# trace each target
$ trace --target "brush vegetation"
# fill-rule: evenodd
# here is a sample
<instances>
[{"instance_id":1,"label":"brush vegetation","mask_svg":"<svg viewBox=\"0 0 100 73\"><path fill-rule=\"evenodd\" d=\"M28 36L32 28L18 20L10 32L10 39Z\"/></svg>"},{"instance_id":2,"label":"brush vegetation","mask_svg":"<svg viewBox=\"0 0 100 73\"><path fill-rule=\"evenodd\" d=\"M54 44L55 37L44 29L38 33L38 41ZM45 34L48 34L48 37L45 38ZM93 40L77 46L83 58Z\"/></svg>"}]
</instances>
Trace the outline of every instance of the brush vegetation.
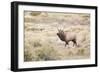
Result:
<instances>
[{"instance_id":1,"label":"brush vegetation","mask_svg":"<svg viewBox=\"0 0 100 73\"><path fill-rule=\"evenodd\" d=\"M74 13L55 13L39 12L31 12L26 11L25 14L25 29L24 33L25 37L24 42L25 47L24 50L24 61L39 61L62 60L81 59L85 59L90 58L90 14L78 13L80 14ZM73 46L73 42L70 41L66 47L65 46L65 42L61 41L57 35L58 31L57 29L61 29L65 32L72 32L77 34L78 36L78 41L80 44L80 46L79 47L75 46Z\"/></svg>"}]
</instances>

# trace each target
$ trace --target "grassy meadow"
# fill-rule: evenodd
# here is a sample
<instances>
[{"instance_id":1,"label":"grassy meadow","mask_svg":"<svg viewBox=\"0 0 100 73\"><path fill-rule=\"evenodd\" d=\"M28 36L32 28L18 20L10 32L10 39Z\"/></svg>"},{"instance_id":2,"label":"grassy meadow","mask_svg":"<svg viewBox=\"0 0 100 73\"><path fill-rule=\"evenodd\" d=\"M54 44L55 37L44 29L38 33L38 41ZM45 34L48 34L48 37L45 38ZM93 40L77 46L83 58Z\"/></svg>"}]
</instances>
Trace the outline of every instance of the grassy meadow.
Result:
<instances>
[{"instance_id":1,"label":"grassy meadow","mask_svg":"<svg viewBox=\"0 0 100 73\"><path fill-rule=\"evenodd\" d=\"M24 37L25 35L24 42L25 47L24 50L24 60L25 62L34 61L42 61L59 60L66 60L81 59L85 59L90 58L90 14L82 13L64 13L46 12L37 12L25 11L24 14L24 22L25 20L24 29ZM57 37L58 30L56 29L61 29L65 31L72 32L76 33L77 35L78 41L81 45L79 47L75 46L73 46L73 42L71 40L65 48L65 42L60 40L58 36Z\"/></svg>"}]
</instances>

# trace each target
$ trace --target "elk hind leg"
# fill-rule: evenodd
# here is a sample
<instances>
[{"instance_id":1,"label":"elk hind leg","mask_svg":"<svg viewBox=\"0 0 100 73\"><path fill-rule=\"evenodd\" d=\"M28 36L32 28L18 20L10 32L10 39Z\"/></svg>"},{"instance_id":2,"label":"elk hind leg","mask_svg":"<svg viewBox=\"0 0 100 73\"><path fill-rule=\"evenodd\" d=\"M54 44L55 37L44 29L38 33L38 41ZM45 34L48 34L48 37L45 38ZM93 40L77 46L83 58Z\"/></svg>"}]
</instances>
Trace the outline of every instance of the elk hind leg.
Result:
<instances>
[{"instance_id":1,"label":"elk hind leg","mask_svg":"<svg viewBox=\"0 0 100 73\"><path fill-rule=\"evenodd\" d=\"M74 46L78 46L78 45L75 39L73 40L72 40L74 44L72 45Z\"/></svg>"},{"instance_id":2,"label":"elk hind leg","mask_svg":"<svg viewBox=\"0 0 100 73\"><path fill-rule=\"evenodd\" d=\"M67 45L69 48L68 43L67 41L65 44L65 48Z\"/></svg>"}]
</instances>

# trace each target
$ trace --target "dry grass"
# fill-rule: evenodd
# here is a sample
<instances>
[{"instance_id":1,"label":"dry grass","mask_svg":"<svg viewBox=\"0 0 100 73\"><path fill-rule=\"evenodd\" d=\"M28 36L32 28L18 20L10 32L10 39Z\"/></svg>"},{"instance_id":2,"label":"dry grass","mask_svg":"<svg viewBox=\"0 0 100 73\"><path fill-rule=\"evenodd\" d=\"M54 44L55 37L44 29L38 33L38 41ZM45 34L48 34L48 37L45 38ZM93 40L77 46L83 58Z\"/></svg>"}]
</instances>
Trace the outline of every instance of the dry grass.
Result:
<instances>
[{"instance_id":1,"label":"dry grass","mask_svg":"<svg viewBox=\"0 0 100 73\"><path fill-rule=\"evenodd\" d=\"M34 12L36 13L30 13L30 15L28 15L28 19L25 15L25 44L24 57L24 61L39 61L56 60L61 60L78 59L85 59L90 57L90 27L89 18L89 14L71 14L49 13L38 13ZM57 28L60 28L64 30L64 31L68 31L72 32L77 33L78 42L82 45L80 47L74 46L72 46L73 44L71 41L68 46L69 47L65 47L65 43L58 38L57 33ZM60 23L62 24L57 23L62 17L62 19ZM59 17L60 19L58 19ZM72 19L73 17L73 21ZM76 24L77 23L79 24Z\"/></svg>"}]
</instances>

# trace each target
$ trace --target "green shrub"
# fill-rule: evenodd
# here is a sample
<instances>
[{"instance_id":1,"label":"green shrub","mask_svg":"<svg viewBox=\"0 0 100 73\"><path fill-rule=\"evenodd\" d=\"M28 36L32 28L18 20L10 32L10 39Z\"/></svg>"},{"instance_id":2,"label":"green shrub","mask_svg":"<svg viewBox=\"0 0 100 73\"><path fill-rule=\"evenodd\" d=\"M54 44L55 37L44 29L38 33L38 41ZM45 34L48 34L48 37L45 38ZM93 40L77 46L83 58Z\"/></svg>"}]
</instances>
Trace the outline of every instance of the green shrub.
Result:
<instances>
[{"instance_id":1,"label":"green shrub","mask_svg":"<svg viewBox=\"0 0 100 73\"><path fill-rule=\"evenodd\" d=\"M60 59L60 57L56 50L55 50L52 48L47 47L43 47L43 48L36 49L34 52L33 59L35 61L42 61L51 60L55 60Z\"/></svg>"},{"instance_id":2,"label":"green shrub","mask_svg":"<svg viewBox=\"0 0 100 73\"><path fill-rule=\"evenodd\" d=\"M69 51L68 54L68 56L73 56L73 52L71 51Z\"/></svg>"},{"instance_id":3,"label":"green shrub","mask_svg":"<svg viewBox=\"0 0 100 73\"><path fill-rule=\"evenodd\" d=\"M77 54L78 55L84 55L85 51L85 49L78 49Z\"/></svg>"},{"instance_id":4,"label":"green shrub","mask_svg":"<svg viewBox=\"0 0 100 73\"><path fill-rule=\"evenodd\" d=\"M35 41L34 43L34 47L38 47L42 46L40 42L39 41Z\"/></svg>"},{"instance_id":5,"label":"green shrub","mask_svg":"<svg viewBox=\"0 0 100 73\"><path fill-rule=\"evenodd\" d=\"M32 17L33 16L36 16L41 14L41 12L31 12Z\"/></svg>"},{"instance_id":6,"label":"green shrub","mask_svg":"<svg viewBox=\"0 0 100 73\"><path fill-rule=\"evenodd\" d=\"M32 61L32 59L33 57L31 52L29 51L25 51L24 54L24 61Z\"/></svg>"}]
</instances>

